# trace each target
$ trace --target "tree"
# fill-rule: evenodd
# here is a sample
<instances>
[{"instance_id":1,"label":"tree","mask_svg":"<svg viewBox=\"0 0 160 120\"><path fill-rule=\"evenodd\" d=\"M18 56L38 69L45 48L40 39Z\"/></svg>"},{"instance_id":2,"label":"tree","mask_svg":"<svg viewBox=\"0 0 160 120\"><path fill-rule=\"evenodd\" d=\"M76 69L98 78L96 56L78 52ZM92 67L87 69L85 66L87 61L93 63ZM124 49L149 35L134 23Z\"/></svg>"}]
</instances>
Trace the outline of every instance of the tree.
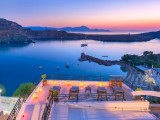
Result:
<instances>
[{"instance_id":1,"label":"tree","mask_svg":"<svg viewBox=\"0 0 160 120\"><path fill-rule=\"evenodd\" d=\"M13 96L17 97L22 96L20 97L26 98L30 95L35 88L35 85L32 83L24 83L20 85L18 89L14 92Z\"/></svg>"},{"instance_id":2,"label":"tree","mask_svg":"<svg viewBox=\"0 0 160 120\"><path fill-rule=\"evenodd\" d=\"M143 54L144 56L153 55L153 52L151 51L144 51Z\"/></svg>"},{"instance_id":3,"label":"tree","mask_svg":"<svg viewBox=\"0 0 160 120\"><path fill-rule=\"evenodd\" d=\"M2 91L1 95L3 95L1 96L5 95L6 91L5 86L1 84L0 83L0 88Z\"/></svg>"}]
</instances>

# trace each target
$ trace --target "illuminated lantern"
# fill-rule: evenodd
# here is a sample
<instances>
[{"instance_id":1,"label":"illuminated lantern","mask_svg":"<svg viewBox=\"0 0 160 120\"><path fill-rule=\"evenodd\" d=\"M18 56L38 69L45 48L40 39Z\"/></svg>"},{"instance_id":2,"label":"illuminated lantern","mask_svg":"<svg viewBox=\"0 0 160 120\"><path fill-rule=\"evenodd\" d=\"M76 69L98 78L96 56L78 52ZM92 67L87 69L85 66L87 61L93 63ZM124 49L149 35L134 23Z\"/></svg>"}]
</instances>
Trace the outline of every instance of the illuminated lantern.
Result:
<instances>
[{"instance_id":1,"label":"illuminated lantern","mask_svg":"<svg viewBox=\"0 0 160 120\"><path fill-rule=\"evenodd\" d=\"M33 95L33 98L36 99L38 98L38 95L36 91Z\"/></svg>"},{"instance_id":2,"label":"illuminated lantern","mask_svg":"<svg viewBox=\"0 0 160 120\"><path fill-rule=\"evenodd\" d=\"M42 92L42 87L40 87L42 86L38 87L38 92Z\"/></svg>"}]
</instances>

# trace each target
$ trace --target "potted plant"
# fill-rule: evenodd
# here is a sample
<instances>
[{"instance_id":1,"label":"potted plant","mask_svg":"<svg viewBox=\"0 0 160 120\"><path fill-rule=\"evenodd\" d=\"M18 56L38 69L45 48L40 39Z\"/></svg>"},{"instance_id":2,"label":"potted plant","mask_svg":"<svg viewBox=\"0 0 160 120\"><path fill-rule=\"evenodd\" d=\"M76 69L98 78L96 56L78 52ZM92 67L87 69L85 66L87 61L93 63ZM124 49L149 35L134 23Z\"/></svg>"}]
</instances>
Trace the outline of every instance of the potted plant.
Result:
<instances>
[{"instance_id":1,"label":"potted plant","mask_svg":"<svg viewBox=\"0 0 160 120\"><path fill-rule=\"evenodd\" d=\"M136 101L137 100L141 100L141 96L139 95L137 96L135 96ZM142 91L142 88L138 88L134 91Z\"/></svg>"},{"instance_id":2,"label":"potted plant","mask_svg":"<svg viewBox=\"0 0 160 120\"><path fill-rule=\"evenodd\" d=\"M58 102L58 93L59 95L58 91L53 91L53 94L54 102Z\"/></svg>"},{"instance_id":3,"label":"potted plant","mask_svg":"<svg viewBox=\"0 0 160 120\"><path fill-rule=\"evenodd\" d=\"M47 85L47 80L46 79L47 75L46 74L42 74L44 75L41 75L42 80L43 78L43 84L42 82L43 86L45 86Z\"/></svg>"}]
</instances>

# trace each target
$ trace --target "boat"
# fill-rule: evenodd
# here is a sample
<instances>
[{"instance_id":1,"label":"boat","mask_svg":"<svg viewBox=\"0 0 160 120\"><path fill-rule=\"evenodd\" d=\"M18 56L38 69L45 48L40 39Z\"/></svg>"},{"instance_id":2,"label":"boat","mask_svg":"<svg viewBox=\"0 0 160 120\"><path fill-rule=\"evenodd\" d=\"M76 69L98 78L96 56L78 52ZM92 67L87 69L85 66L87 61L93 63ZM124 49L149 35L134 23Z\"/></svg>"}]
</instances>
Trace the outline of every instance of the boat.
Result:
<instances>
[{"instance_id":1,"label":"boat","mask_svg":"<svg viewBox=\"0 0 160 120\"><path fill-rule=\"evenodd\" d=\"M81 47L85 47L89 44L81 44Z\"/></svg>"},{"instance_id":2,"label":"boat","mask_svg":"<svg viewBox=\"0 0 160 120\"><path fill-rule=\"evenodd\" d=\"M42 66L39 66L38 69L42 69Z\"/></svg>"},{"instance_id":3,"label":"boat","mask_svg":"<svg viewBox=\"0 0 160 120\"><path fill-rule=\"evenodd\" d=\"M60 67L58 66L56 68L58 72L60 69Z\"/></svg>"},{"instance_id":4,"label":"boat","mask_svg":"<svg viewBox=\"0 0 160 120\"><path fill-rule=\"evenodd\" d=\"M66 64L66 68L68 69L69 68L69 64Z\"/></svg>"}]
</instances>

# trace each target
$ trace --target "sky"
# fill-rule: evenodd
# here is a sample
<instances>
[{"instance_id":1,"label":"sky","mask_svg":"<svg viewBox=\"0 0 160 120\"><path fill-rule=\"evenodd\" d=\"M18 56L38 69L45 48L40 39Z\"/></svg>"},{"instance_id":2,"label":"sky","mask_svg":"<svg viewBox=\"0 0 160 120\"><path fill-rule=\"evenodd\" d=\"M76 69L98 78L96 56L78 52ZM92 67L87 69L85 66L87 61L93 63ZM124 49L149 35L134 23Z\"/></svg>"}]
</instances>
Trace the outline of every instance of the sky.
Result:
<instances>
[{"instance_id":1,"label":"sky","mask_svg":"<svg viewBox=\"0 0 160 120\"><path fill-rule=\"evenodd\" d=\"M4 18L9 20L14 21L24 26L42 26L53 27L80 26L84 25L93 28L98 28L109 29L113 31L148 31L152 30L153 31L160 30L160 0L0 0L0 18Z\"/></svg>"}]
</instances>

